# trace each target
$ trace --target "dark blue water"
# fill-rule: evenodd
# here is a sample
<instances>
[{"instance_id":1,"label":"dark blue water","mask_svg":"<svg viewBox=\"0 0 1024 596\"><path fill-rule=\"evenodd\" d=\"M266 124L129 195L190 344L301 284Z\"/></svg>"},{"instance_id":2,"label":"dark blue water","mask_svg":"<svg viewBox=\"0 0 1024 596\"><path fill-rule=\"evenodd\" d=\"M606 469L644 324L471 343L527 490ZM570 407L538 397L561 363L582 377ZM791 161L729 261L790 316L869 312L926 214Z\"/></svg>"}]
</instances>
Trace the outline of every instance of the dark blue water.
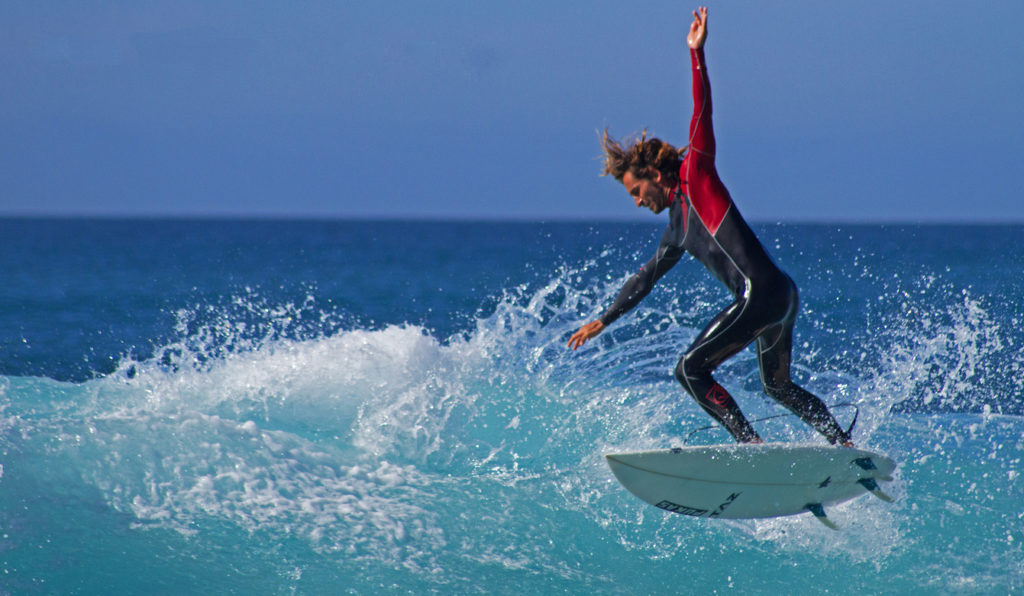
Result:
<instances>
[{"instance_id":1,"label":"dark blue water","mask_svg":"<svg viewBox=\"0 0 1024 596\"><path fill-rule=\"evenodd\" d=\"M836 534L804 516L753 522L689 519L647 507L620 489L601 459L606 451L669 447L709 421L678 387L670 373L682 349L729 298L699 264L685 259L636 310L576 354L564 349L570 332L598 315L655 247L660 224L563 223L66 220L0 219L0 593L263 593L496 592L702 593L710 591L1007 593L1024 589L1024 492L1019 485L1022 456L1024 226L763 225L756 228L767 248L800 285L802 305L794 361L798 379L830 403L853 402L861 409L855 439L898 460L893 506L864 496L829 513L844 529ZM761 392L753 353L744 352L717 373L753 418L781 413ZM785 419L759 423L769 440L820 441L799 424ZM724 442L719 431L703 431L697 440Z\"/></svg>"}]
</instances>

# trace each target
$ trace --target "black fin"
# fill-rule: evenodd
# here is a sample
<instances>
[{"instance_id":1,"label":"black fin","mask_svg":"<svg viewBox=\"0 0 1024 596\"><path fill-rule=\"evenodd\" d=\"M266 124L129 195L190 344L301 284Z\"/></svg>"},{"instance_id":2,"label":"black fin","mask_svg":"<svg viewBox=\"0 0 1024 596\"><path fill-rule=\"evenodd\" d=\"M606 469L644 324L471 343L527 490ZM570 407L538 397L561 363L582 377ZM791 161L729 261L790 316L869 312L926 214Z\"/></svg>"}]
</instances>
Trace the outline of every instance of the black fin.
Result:
<instances>
[{"instance_id":1,"label":"black fin","mask_svg":"<svg viewBox=\"0 0 1024 596\"><path fill-rule=\"evenodd\" d=\"M827 517L822 505L818 503L810 503L804 506L809 511L823 524L833 530L839 530L839 527Z\"/></svg>"},{"instance_id":2,"label":"black fin","mask_svg":"<svg viewBox=\"0 0 1024 596\"><path fill-rule=\"evenodd\" d=\"M887 502L892 502L895 500L883 491L881 489L874 478L863 478L857 481L860 485L864 486L867 490L877 497Z\"/></svg>"}]
</instances>

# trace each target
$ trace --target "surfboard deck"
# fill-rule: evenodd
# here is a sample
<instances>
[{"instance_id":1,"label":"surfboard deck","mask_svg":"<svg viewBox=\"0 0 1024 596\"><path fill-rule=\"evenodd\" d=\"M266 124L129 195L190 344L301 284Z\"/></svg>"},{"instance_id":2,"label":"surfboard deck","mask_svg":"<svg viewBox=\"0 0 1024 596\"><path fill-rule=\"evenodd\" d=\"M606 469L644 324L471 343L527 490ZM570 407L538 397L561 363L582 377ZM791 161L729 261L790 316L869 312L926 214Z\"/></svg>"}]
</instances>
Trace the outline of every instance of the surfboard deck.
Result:
<instances>
[{"instance_id":1,"label":"surfboard deck","mask_svg":"<svg viewBox=\"0 0 1024 596\"><path fill-rule=\"evenodd\" d=\"M829 527L836 528L823 511L825 506L842 502L870 492L885 500L892 500L880 489L879 482L891 481L896 464L886 456L868 450L844 447L779 443L761 443L682 447L662 450L606 454L606 461L619 482L636 497L667 511L696 517L738 519L778 517L810 512Z\"/></svg>"}]
</instances>

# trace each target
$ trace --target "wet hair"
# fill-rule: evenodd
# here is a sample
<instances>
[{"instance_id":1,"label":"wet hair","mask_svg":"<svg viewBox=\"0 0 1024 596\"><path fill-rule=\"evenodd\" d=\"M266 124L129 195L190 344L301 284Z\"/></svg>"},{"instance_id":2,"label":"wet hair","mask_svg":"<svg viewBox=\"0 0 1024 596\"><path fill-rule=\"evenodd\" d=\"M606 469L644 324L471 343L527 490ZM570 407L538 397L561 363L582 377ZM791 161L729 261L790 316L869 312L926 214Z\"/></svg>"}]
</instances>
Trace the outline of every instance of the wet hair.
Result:
<instances>
[{"instance_id":1,"label":"wet hair","mask_svg":"<svg viewBox=\"0 0 1024 596\"><path fill-rule=\"evenodd\" d=\"M663 180L670 185L679 183L679 173L682 157L686 153L687 147L677 148L656 138L646 139L646 128L638 138L634 137L625 140L626 147L618 141L610 137L606 127L601 138L601 143L605 156L605 161L603 175L611 175L621 183L627 170L638 178L650 178L649 167L661 173Z\"/></svg>"}]
</instances>

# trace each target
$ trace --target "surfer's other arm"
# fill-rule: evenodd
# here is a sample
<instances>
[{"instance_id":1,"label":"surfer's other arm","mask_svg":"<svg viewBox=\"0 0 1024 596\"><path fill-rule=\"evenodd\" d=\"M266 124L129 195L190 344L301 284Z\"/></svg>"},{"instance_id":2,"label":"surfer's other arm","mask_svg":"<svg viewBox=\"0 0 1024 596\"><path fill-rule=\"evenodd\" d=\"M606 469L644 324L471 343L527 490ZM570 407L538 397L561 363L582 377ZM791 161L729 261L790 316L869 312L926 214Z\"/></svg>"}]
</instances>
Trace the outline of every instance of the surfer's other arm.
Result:
<instances>
[{"instance_id":1,"label":"surfer's other arm","mask_svg":"<svg viewBox=\"0 0 1024 596\"><path fill-rule=\"evenodd\" d=\"M634 275L626 282L615 301L600 318L583 326L571 337L568 345L574 350L581 346L588 340L598 335L609 325L634 307L645 297L649 294L656 283L663 275L677 263L682 253L682 248L662 245L655 256L649 261Z\"/></svg>"}]
</instances>

